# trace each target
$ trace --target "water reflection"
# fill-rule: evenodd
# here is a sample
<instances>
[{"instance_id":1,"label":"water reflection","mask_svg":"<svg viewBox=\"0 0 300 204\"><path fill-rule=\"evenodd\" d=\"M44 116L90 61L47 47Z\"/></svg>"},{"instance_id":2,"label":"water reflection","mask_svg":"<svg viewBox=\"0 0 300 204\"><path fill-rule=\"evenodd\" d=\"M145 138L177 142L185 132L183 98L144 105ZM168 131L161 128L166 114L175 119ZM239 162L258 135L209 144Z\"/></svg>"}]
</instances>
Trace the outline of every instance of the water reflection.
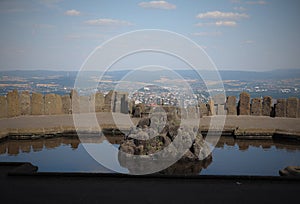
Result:
<instances>
[{"instance_id":1,"label":"water reflection","mask_svg":"<svg viewBox=\"0 0 300 204\"><path fill-rule=\"evenodd\" d=\"M278 175L278 170L290 165L300 165L300 141L274 140L236 140L231 137L221 137L216 147L211 156L202 161L196 162L178 162L158 173L166 175L174 174L187 175L205 174L216 175ZM81 172L112 172L100 165L90 157L77 137L71 137L62 137L31 140L8 140L0 142L0 161L27 161L39 166L39 171ZM104 140L92 135L85 138L84 143L89 143L97 148L103 148ZM124 137L112 136L106 136L106 139L117 148Z\"/></svg>"}]
</instances>

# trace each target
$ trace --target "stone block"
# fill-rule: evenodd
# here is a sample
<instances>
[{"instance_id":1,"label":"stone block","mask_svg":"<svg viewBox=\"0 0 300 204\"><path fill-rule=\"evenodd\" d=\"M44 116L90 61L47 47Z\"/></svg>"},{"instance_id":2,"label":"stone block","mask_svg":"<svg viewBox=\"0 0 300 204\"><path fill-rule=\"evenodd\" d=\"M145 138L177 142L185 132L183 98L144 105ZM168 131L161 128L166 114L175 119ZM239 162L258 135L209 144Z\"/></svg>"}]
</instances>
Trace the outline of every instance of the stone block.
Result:
<instances>
[{"instance_id":1,"label":"stone block","mask_svg":"<svg viewBox=\"0 0 300 204\"><path fill-rule=\"evenodd\" d=\"M286 115L286 117L295 118L297 118L298 112L298 108L299 104L297 103L299 103L298 98L294 97L291 97L287 99Z\"/></svg>"},{"instance_id":2,"label":"stone block","mask_svg":"<svg viewBox=\"0 0 300 204\"><path fill-rule=\"evenodd\" d=\"M210 100L209 100L207 105L208 115L209 116L215 115L214 101L212 99Z\"/></svg>"},{"instance_id":3,"label":"stone block","mask_svg":"<svg viewBox=\"0 0 300 204\"><path fill-rule=\"evenodd\" d=\"M286 99L277 99L277 103L275 105L275 117L286 117Z\"/></svg>"},{"instance_id":4,"label":"stone block","mask_svg":"<svg viewBox=\"0 0 300 204\"><path fill-rule=\"evenodd\" d=\"M79 96L79 105L80 113L89 113L91 109L90 98L89 96Z\"/></svg>"},{"instance_id":5,"label":"stone block","mask_svg":"<svg viewBox=\"0 0 300 204\"><path fill-rule=\"evenodd\" d=\"M0 96L0 118L6 118L7 116L7 101L6 96Z\"/></svg>"},{"instance_id":6,"label":"stone block","mask_svg":"<svg viewBox=\"0 0 300 204\"><path fill-rule=\"evenodd\" d=\"M215 114L220 115L226 115L225 105L223 104L217 104L217 113Z\"/></svg>"},{"instance_id":7,"label":"stone block","mask_svg":"<svg viewBox=\"0 0 300 204\"><path fill-rule=\"evenodd\" d=\"M7 105L8 109L7 111L8 117L15 117L20 115L19 97L18 91L16 90L12 90L14 91L8 92L7 97Z\"/></svg>"},{"instance_id":8,"label":"stone block","mask_svg":"<svg viewBox=\"0 0 300 204\"><path fill-rule=\"evenodd\" d=\"M109 91L108 94L105 95L105 110L107 110L109 112L113 112L114 105L115 95L115 91Z\"/></svg>"},{"instance_id":9,"label":"stone block","mask_svg":"<svg viewBox=\"0 0 300 204\"><path fill-rule=\"evenodd\" d=\"M53 115L62 114L62 101L60 96L55 94L46 94L45 97L45 115Z\"/></svg>"},{"instance_id":10,"label":"stone block","mask_svg":"<svg viewBox=\"0 0 300 204\"><path fill-rule=\"evenodd\" d=\"M298 100L298 116L296 117L300 118L300 102Z\"/></svg>"},{"instance_id":11,"label":"stone block","mask_svg":"<svg viewBox=\"0 0 300 204\"><path fill-rule=\"evenodd\" d=\"M265 116L271 116L272 108L272 97L268 96L264 96L266 97L263 97L262 108L262 115Z\"/></svg>"},{"instance_id":12,"label":"stone block","mask_svg":"<svg viewBox=\"0 0 300 204\"><path fill-rule=\"evenodd\" d=\"M104 95L100 92L97 92L94 96L95 112L103 112L104 110L105 103L105 99Z\"/></svg>"},{"instance_id":13,"label":"stone block","mask_svg":"<svg viewBox=\"0 0 300 204\"><path fill-rule=\"evenodd\" d=\"M251 115L256 116L261 116L262 114L262 100L259 98L255 98L251 100Z\"/></svg>"},{"instance_id":14,"label":"stone block","mask_svg":"<svg viewBox=\"0 0 300 204\"><path fill-rule=\"evenodd\" d=\"M208 116L208 110L206 104L203 103L199 103L199 107L201 116Z\"/></svg>"},{"instance_id":15,"label":"stone block","mask_svg":"<svg viewBox=\"0 0 300 204\"><path fill-rule=\"evenodd\" d=\"M72 90L70 94L71 99L72 113L79 113L80 111L79 99L78 92L76 90Z\"/></svg>"},{"instance_id":16,"label":"stone block","mask_svg":"<svg viewBox=\"0 0 300 204\"><path fill-rule=\"evenodd\" d=\"M246 92L242 92L240 95L240 97L238 105L238 115L250 115L250 94Z\"/></svg>"},{"instance_id":17,"label":"stone block","mask_svg":"<svg viewBox=\"0 0 300 204\"><path fill-rule=\"evenodd\" d=\"M31 102L31 114L34 115L44 115L44 96L42 94L38 93L32 93Z\"/></svg>"},{"instance_id":18,"label":"stone block","mask_svg":"<svg viewBox=\"0 0 300 204\"><path fill-rule=\"evenodd\" d=\"M227 115L237 115L237 111L236 98L235 96L228 96L227 99L226 103L226 107Z\"/></svg>"},{"instance_id":19,"label":"stone block","mask_svg":"<svg viewBox=\"0 0 300 204\"><path fill-rule=\"evenodd\" d=\"M30 115L31 113L31 97L28 91L24 91L20 94L19 98L20 108L20 114L23 115Z\"/></svg>"},{"instance_id":20,"label":"stone block","mask_svg":"<svg viewBox=\"0 0 300 204\"><path fill-rule=\"evenodd\" d=\"M63 114L71 114L72 112L72 106L71 99L70 95L63 95L62 97L61 95L62 105L62 110Z\"/></svg>"}]
</instances>

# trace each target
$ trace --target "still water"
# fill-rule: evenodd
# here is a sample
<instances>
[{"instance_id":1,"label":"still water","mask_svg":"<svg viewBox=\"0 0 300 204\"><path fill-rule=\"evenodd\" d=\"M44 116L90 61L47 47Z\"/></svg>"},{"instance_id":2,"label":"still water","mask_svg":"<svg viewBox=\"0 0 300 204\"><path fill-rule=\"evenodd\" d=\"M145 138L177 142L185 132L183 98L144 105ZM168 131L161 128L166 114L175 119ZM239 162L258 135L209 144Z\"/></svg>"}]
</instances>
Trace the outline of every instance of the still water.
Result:
<instances>
[{"instance_id":1,"label":"still water","mask_svg":"<svg viewBox=\"0 0 300 204\"><path fill-rule=\"evenodd\" d=\"M279 176L278 171L283 168L290 165L296 165L300 166L300 142L293 141L261 140L253 140L249 141L239 140L235 140L230 137L221 137L217 145L212 154L211 158L201 162L193 162L177 163L162 172L164 174L190 174L213 175L268 175ZM0 143L0 162L30 162L38 167L38 172L98 172L111 173L112 171L97 163L85 150L82 143L76 137L68 138L61 137L57 138L30 140L9 140ZM107 137L108 141L104 140L100 141L91 139L88 143L91 143L96 148L100 148L109 141L117 149L122 137ZM125 167L119 166L120 169Z\"/></svg>"}]
</instances>

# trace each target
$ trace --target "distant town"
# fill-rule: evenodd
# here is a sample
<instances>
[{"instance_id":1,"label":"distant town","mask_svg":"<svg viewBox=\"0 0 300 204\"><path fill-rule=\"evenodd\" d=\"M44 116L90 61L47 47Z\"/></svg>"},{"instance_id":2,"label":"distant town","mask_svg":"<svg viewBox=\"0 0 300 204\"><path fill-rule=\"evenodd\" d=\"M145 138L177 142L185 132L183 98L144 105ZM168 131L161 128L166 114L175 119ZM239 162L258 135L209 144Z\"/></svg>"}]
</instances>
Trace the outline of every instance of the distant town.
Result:
<instances>
[{"instance_id":1,"label":"distant town","mask_svg":"<svg viewBox=\"0 0 300 204\"><path fill-rule=\"evenodd\" d=\"M240 93L243 91L250 93L251 97L259 98L268 95L275 99L292 97L296 97L300 98L300 75L298 70L290 70L282 73L272 72L252 72L224 71L220 72L226 95L236 96L238 98ZM142 87L139 81L139 86L132 81L131 85L133 92L129 94L130 99L138 103L144 103L150 105L164 104L167 105L178 105L179 103L185 106L192 105L199 101L206 102L209 100L209 94L204 82L193 78L193 74L188 71L181 70L179 73L189 84L193 91L192 95L181 91L179 87L173 86L168 86L168 83L163 83L167 80L170 80L167 75L162 72L158 77L160 82L155 84L153 79L149 76L149 81L145 82ZM20 92L27 91L30 93L37 92L45 94L50 93L55 93L61 95L69 94L74 87L74 83L76 78L77 72L55 71L2 71L0 74L0 95L4 95L8 92L16 89ZM113 71L105 74L99 82L97 89L86 90L82 90L85 94L89 94L93 92L100 91L105 94L111 90L115 90L118 83L128 71ZM94 81L98 73L87 73L87 80ZM136 90L133 87L141 87ZM140 72L141 75L146 73ZM209 90L212 91L219 91L217 90Z\"/></svg>"}]
</instances>

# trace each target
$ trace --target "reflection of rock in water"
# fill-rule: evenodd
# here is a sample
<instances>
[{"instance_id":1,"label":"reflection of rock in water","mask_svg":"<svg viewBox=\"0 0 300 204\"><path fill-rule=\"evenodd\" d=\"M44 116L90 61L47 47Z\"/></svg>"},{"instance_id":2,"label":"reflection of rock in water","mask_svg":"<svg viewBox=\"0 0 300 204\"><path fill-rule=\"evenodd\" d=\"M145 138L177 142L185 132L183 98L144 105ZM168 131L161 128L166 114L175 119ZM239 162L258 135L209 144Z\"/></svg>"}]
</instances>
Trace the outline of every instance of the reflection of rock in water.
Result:
<instances>
[{"instance_id":1,"label":"reflection of rock in water","mask_svg":"<svg viewBox=\"0 0 300 204\"><path fill-rule=\"evenodd\" d=\"M200 174L201 170L204 169L205 169L211 164L212 160L212 156L210 155L205 159L200 161L188 162L183 161L179 161L175 163L166 169L159 172L159 174L170 175L196 175Z\"/></svg>"},{"instance_id":2,"label":"reflection of rock in water","mask_svg":"<svg viewBox=\"0 0 300 204\"><path fill-rule=\"evenodd\" d=\"M186 168L195 168L194 170L188 169L185 171L190 172L195 172L202 169L202 161L208 156L210 156L210 148L203 138L197 126L191 125L187 125L179 126L181 118L176 115L176 111L173 110L164 115L160 115L156 112L153 118L142 119L139 123L136 128L132 128L121 144L119 150L118 158L121 165L122 166L129 169L130 173L136 174L153 173L169 167L175 172L180 168L182 172ZM168 167L179 160L181 164L181 168L174 166ZM190 164L183 162L191 162Z\"/></svg>"}]
</instances>

